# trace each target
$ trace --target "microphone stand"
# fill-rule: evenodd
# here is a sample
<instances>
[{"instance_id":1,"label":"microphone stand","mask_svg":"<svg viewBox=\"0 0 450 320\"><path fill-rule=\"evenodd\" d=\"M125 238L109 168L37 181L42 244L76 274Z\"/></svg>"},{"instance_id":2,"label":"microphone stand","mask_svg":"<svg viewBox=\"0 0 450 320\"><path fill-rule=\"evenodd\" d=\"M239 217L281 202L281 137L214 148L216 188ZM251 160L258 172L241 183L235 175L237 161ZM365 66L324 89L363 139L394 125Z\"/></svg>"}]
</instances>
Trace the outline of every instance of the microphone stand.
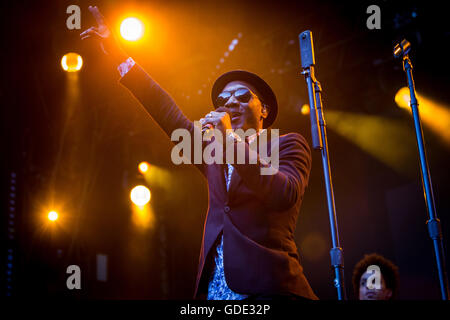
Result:
<instances>
[{"instance_id":1,"label":"microphone stand","mask_svg":"<svg viewBox=\"0 0 450 320\"><path fill-rule=\"evenodd\" d=\"M322 100L321 95L322 89L320 84L315 77L314 70L315 61L314 56L312 36L311 30L303 31L299 36L302 67L302 73L305 77L307 85L310 105L310 114L312 137L313 149L321 151L327 200L332 241L332 249L330 250L331 264L334 269L335 276L334 285L337 288L338 300L347 300L345 288L344 275L344 263L343 250L340 246L336 212L332 182L327 140L326 127L322 109Z\"/></svg>"},{"instance_id":2,"label":"microphone stand","mask_svg":"<svg viewBox=\"0 0 450 320\"><path fill-rule=\"evenodd\" d=\"M445 258L443 248L443 238L440 221L437 216L436 212L432 185L426 153L422 128L419 114L417 97L416 99L414 82L412 72L412 64L408 54L411 48L410 43L405 39L394 47L394 57L398 58L402 55L403 63L403 69L406 73L408 85L410 93L410 103L412 111L419 154L421 170L421 176L428 216L427 225L429 235L433 242L434 247L434 251L439 278L442 300L448 300L449 295L447 275L445 265Z\"/></svg>"}]
</instances>

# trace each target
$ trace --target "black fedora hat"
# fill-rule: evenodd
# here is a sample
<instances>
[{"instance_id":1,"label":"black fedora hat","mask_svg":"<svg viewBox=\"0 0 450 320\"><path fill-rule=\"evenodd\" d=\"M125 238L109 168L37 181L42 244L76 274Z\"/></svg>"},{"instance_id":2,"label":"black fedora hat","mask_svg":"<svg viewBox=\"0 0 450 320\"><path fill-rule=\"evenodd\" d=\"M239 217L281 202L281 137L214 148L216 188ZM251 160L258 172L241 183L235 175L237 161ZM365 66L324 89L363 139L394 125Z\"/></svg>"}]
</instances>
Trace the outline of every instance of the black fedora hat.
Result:
<instances>
[{"instance_id":1,"label":"black fedora hat","mask_svg":"<svg viewBox=\"0 0 450 320\"><path fill-rule=\"evenodd\" d=\"M253 86L256 90L258 91L254 93L257 94L262 103L266 104L269 108L269 112L268 117L264 119L263 124L263 128L267 128L272 125L276 118L278 110L278 106L276 97L273 91L269 85L261 78L257 75L253 73L247 71L241 70L233 70L235 71L230 71L223 74L216 80L213 86L211 94L213 104L216 109L217 107L217 96L220 94L227 84L233 81L243 81Z\"/></svg>"}]
</instances>

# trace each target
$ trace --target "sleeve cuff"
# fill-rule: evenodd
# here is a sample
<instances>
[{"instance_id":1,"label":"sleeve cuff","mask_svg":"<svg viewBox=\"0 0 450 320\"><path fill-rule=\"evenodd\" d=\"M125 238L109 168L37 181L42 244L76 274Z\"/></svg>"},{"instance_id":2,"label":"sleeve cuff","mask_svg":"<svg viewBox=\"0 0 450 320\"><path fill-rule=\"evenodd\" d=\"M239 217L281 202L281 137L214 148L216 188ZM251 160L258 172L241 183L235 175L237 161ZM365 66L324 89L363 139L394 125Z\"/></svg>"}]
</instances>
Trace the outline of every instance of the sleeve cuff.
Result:
<instances>
[{"instance_id":1,"label":"sleeve cuff","mask_svg":"<svg viewBox=\"0 0 450 320\"><path fill-rule=\"evenodd\" d=\"M126 61L121 63L117 68L122 78L125 74L135 65L135 62L130 56Z\"/></svg>"}]
</instances>

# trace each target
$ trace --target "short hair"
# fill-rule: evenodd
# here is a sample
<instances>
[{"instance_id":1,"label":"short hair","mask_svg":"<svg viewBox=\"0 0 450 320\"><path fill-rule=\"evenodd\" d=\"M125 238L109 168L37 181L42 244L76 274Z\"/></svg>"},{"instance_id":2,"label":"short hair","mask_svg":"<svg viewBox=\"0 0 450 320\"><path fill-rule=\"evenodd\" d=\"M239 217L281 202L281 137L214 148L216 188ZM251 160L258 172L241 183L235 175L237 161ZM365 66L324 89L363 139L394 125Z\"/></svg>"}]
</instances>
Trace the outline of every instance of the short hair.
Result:
<instances>
[{"instance_id":1,"label":"short hair","mask_svg":"<svg viewBox=\"0 0 450 320\"><path fill-rule=\"evenodd\" d=\"M355 295L357 300L359 298L360 280L362 275L366 272L368 267L371 265L376 265L379 267L387 288L391 289L392 295L390 299L394 299L396 297L398 290L399 276L398 267L393 263L389 260L378 254L373 253L371 254L366 254L356 265L353 271L352 282Z\"/></svg>"}]
</instances>

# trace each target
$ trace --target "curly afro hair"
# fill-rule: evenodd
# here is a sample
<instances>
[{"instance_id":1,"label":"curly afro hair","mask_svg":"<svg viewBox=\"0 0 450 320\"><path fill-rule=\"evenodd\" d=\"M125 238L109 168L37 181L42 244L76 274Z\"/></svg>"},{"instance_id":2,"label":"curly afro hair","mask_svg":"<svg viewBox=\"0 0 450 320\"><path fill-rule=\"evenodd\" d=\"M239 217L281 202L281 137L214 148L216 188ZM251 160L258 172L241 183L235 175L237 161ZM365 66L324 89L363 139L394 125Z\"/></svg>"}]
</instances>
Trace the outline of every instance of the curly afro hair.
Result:
<instances>
[{"instance_id":1,"label":"curly afro hair","mask_svg":"<svg viewBox=\"0 0 450 320\"><path fill-rule=\"evenodd\" d=\"M387 288L391 289L392 293L391 300L395 298L398 291L399 275L398 271L398 267L389 260L378 254L373 253L371 254L366 254L356 265L353 271L352 282L355 295L356 299L359 299L359 295L360 281L361 277L367 270L370 265L375 265L379 266L379 267Z\"/></svg>"}]
</instances>

